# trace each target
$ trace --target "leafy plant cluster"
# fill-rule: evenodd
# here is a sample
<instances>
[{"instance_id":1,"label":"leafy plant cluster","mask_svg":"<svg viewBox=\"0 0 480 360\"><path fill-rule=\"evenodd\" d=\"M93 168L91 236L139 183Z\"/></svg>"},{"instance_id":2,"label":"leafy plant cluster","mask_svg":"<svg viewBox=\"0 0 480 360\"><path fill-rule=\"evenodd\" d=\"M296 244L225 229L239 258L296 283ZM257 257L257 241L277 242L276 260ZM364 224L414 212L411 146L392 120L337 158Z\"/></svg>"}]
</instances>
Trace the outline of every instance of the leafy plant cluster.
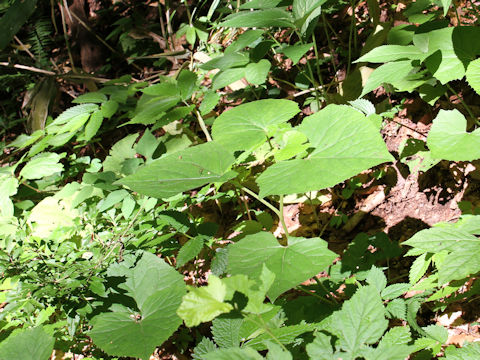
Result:
<instances>
[{"instance_id":1,"label":"leafy plant cluster","mask_svg":"<svg viewBox=\"0 0 480 360\"><path fill-rule=\"evenodd\" d=\"M437 312L452 303L478 294L480 215L464 214L456 223L439 223L398 245L384 233L358 234L340 256L329 249L320 232L311 238L290 236L284 220L284 206L291 195L319 198L330 189L369 169L381 169L398 160L388 150L380 131L397 110L376 102L371 93L381 86L394 97L415 92L428 104L437 107L442 96L454 94L463 78L480 95L478 27L449 25L455 14L456 1L411 1L402 13L409 23L395 26L380 21L380 3L367 0L367 17L361 24L368 36L360 50L354 11L344 42L332 25L344 8L356 9L356 1L304 0L262 0L183 3L187 16L177 27L177 38L184 36L192 51L191 58L171 74L158 75L155 81L136 81L128 75L102 83L98 90L82 94L57 116L36 117L30 132L0 144L4 153L0 173L0 267L3 277L0 286L0 359L48 359L54 350L87 355L90 359L149 358L157 349L198 359L368 359L471 359L480 358L478 343L446 347L447 329L438 325L418 324L417 315L427 306ZM469 162L480 159L478 121L466 101L437 113L426 139L410 155L421 151L426 169L443 160ZM0 47L5 49L35 9L36 1L16 1L1 6L0 29L9 28ZM139 53L131 36L134 19L117 20L110 36L132 61L139 59L167 68L166 58L176 54L148 58L152 54ZM403 255L414 259L404 283L389 276L388 262ZM46 50L38 45L45 36L45 19L40 21L41 36L30 40L39 53L37 66L48 66ZM343 66L348 74L342 85L325 73ZM284 82L298 93L288 97L276 84ZM331 55L319 53L320 37L324 37ZM5 133L13 132L18 122L5 122ZM282 230L281 240L271 232L277 224ZM292 67L290 75L280 67L288 60ZM466 282L474 282L467 292L462 291ZM224 47L211 39L224 39ZM300 113L309 106L310 116ZM331 42L338 35L338 47Z\"/></svg>"}]
</instances>

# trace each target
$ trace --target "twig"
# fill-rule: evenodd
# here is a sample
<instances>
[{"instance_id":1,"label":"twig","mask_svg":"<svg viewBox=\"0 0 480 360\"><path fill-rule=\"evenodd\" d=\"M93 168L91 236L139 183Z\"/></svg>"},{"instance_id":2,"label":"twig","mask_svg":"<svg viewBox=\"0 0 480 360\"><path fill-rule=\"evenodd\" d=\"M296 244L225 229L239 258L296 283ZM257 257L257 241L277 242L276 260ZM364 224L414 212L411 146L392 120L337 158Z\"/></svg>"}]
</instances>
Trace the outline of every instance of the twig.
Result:
<instances>
[{"instance_id":1,"label":"twig","mask_svg":"<svg viewBox=\"0 0 480 360\"><path fill-rule=\"evenodd\" d=\"M31 72L35 72L53 76L57 75L55 74L57 73L50 71L41 69L29 66L18 64L10 64L7 62L0 62L0 66L12 67L14 68L31 71Z\"/></svg>"},{"instance_id":2,"label":"twig","mask_svg":"<svg viewBox=\"0 0 480 360\"><path fill-rule=\"evenodd\" d=\"M21 46L22 50L26 51L29 56L35 61L37 61L35 57L26 46L21 41L15 34L14 37L14 38L17 43Z\"/></svg>"},{"instance_id":3,"label":"twig","mask_svg":"<svg viewBox=\"0 0 480 360\"><path fill-rule=\"evenodd\" d=\"M205 135L208 142L212 141L212 138L201 115L199 111L197 110L195 110L196 114L200 127Z\"/></svg>"},{"instance_id":4,"label":"twig","mask_svg":"<svg viewBox=\"0 0 480 360\"><path fill-rule=\"evenodd\" d=\"M65 17L64 9L68 9L68 5L65 0L63 0L63 4L62 6L59 2L60 13L61 12L62 23L62 27L67 50L70 62L72 67L72 72L76 72L70 45L67 34L66 24ZM70 13L69 11L68 13L71 19Z\"/></svg>"}]
</instances>

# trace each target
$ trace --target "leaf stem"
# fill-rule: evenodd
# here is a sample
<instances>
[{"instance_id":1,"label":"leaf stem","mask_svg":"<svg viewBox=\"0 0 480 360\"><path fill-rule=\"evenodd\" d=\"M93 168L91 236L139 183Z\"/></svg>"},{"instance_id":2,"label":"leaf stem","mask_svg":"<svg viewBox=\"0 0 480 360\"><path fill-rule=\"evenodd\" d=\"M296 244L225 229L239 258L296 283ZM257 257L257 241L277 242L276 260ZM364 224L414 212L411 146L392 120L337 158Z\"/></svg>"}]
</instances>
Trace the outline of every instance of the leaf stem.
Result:
<instances>
[{"instance_id":1,"label":"leaf stem","mask_svg":"<svg viewBox=\"0 0 480 360\"><path fill-rule=\"evenodd\" d=\"M288 240L289 233L285 222L284 215L284 195L280 195L280 205L279 209L280 215L279 214L280 221L284 231L285 235L287 238Z\"/></svg>"},{"instance_id":2,"label":"leaf stem","mask_svg":"<svg viewBox=\"0 0 480 360\"><path fill-rule=\"evenodd\" d=\"M460 101L463 106L471 118L474 119L477 125L480 125L480 122L476 118L473 113L469 106L468 106L460 95L447 83L446 86Z\"/></svg>"},{"instance_id":3,"label":"leaf stem","mask_svg":"<svg viewBox=\"0 0 480 360\"><path fill-rule=\"evenodd\" d=\"M264 199L258 196L256 193L249 189L245 187L241 187L241 190L247 193L256 199L270 209L280 218L281 214L280 215L280 210L275 207L267 201Z\"/></svg>"}]
</instances>

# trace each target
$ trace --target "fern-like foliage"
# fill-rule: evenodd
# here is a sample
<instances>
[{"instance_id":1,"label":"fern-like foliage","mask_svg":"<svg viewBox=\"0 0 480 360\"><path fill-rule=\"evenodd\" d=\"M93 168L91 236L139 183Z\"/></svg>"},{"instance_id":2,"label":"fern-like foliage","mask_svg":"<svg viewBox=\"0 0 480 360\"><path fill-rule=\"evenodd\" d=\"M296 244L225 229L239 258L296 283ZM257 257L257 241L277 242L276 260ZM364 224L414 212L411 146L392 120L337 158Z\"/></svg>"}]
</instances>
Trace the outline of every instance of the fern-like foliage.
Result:
<instances>
[{"instance_id":1,"label":"fern-like foliage","mask_svg":"<svg viewBox=\"0 0 480 360\"><path fill-rule=\"evenodd\" d=\"M33 27L29 34L28 38L31 45L32 52L41 64L47 64L50 50L49 50L53 43L51 36L53 32L51 21L47 18L38 18L35 22Z\"/></svg>"}]
</instances>

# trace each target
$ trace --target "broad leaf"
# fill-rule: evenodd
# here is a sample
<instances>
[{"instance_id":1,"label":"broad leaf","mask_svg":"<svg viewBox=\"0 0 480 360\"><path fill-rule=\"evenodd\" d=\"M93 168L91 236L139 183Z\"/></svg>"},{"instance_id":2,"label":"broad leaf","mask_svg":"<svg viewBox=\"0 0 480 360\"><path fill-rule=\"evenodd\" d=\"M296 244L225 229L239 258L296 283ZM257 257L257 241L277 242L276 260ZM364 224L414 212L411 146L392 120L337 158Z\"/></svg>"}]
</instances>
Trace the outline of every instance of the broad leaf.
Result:
<instances>
[{"instance_id":1,"label":"broad leaf","mask_svg":"<svg viewBox=\"0 0 480 360\"><path fill-rule=\"evenodd\" d=\"M246 150L251 149L267 141L267 136L269 136L269 131L278 125L286 122L299 112L298 106L295 102L287 100L271 99L255 101L240 105L221 114L215 121L212 128L212 135L215 141L232 150Z\"/></svg>"},{"instance_id":2,"label":"broad leaf","mask_svg":"<svg viewBox=\"0 0 480 360\"><path fill-rule=\"evenodd\" d=\"M454 161L472 161L480 158L480 128L470 133L466 133L467 122L465 118L457 109L453 110L440 110L436 118L434 119L433 124L427 138L427 144L432 153L432 157L439 159Z\"/></svg>"},{"instance_id":3,"label":"broad leaf","mask_svg":"<svg viewBox=\"0 0 480 360\"><path fill-rule=\"evenodd\" d=\"M245 68L230 68L216 74L212 81L212 90L217 90L230 85L235 82L242 79L245 75Z\"/></svg>"},{"instance_id":4,"label":"broad leaf","mask_svg":"<svg viewBox=\"0 0 480 360\"><path fill-rule=\"evenodd\" d=\"M240 6L240 9L261 9L274 8L283 0L252 0L250 1L245 3Z\"/></svg>"},{"instance_id":5,"label":"broad leaf","mask_svg":"<svg viewBox=\"0 0 480 360\"><path fill-rule=\"evenodd\" d=\"M411 60L402 60L404 61L389 62L380 66L374 70L368 79L366 83L360 96L361 97L385 83L391 83L402 80L408 75L413 68L411 64Z\"/></svg>"},{"instance_id":6,"label":"broad leaf","mask_svg":"<svg viewBox=\"0 0 480 360\"><path fill-rule=\"evenodd\" d=\"M463 347L459 348L452 347L448 347L445 352L445 360L470 360L480 358L480 343L476 342L474 343L466 343Z\"/></svg>"},{"instance_id":7,"label":"broad leaf","mask_svg":"<svg viewBox=\"0 0 480 360\"><path fill-rule=\"evenodd\" d=\"M199 187L209 183L227 181L231 176L228 171L235 159L231 153L215 142L209 142L167 155L141 168L136 173L126 177L116 183L128 186L132 190L142 194L158 198L166 198L175 195L179 193Z\"/></svg>"},{"instance_id":8,"label":"broad leaf","mask_svg":"<svg viewBox=\"0 0 480 360\"><path fill-rule=\"evenodd\" d=\"M450 226L445 227L435 227L423 230L418 232L408 240L403 242L402 245L407 245L421 250L425 252L433 253L434 254L444 250L451 251L458 249L458 247L467 246L470 244L479 242L478 238L468 233Z\"/></svg>"},{"instance_id":9,"label":"broad leaf","mask_svg":"<svg viewBox=\"0 0 480 360\"><path fill-rule=\"evenodd\" d=\"M441 286L453 280L460 280L480 271L480 258L478 255L480 252L480 241L478 238L477 241L473 243L463 244L458 244L458 248L446 257L445 261L439 265L438 276L439 276L438 281Z\"/></svg>"},{"instance_id":10,"label":"broad leaf","mask_svg":"<svg viewBox=\"0 0 480 360\"><path fill-rule=\"evenodd\" d=\"M278 51L286 55L289 58L293 61L293 65L296 65L298 62L313 45L313 43L308 43L310 44L297 44L290 46L288 46Z\"/></svg>"},{"instance_id":11,"label":"broad leaf","mask_svg":"<svg viewBox=\"0 0 480 360\"><path fill-rule=\"evenodd\" d=\"M7 10L0 19L0 29L2 36L0 36L0 50L3 50L13 38L34 11L35 11L37 0L16 0ZM5 8L6 2L2 2L2 10Z\"/></svg>"},{"instance_id":12,"label":"broad leaf","mask_svg":"<svg viewBox=\"0 0 480 360\"><path fill-rule=\"evenodd\" d=\"M307 158L278 162L261 174L257 180L260 187L260 196L300 193L322 189L333 186L367 169L388 161L393 161L379 132L363 114L348 106L330 105L317 113L306 118L297 129L305 134L310 139L310 144L314 149Z\"/></svg>"},{"instance_id":13,"label":"broad leaf","mask_svg":"<svg viewBox=\"0 0 480 360\"><path fill-rule=\"evenodd\" d=\"M332 262L336 258L336 254L329 250L325 241L319 238L289 238L289 246L281 246L271 233L263 232L258 234L248 235L237 243L229 246L228 259L228 266L230 274L245 274L252 278L256 278L260 276L263 264L276 275L273 283L267 293L268 297L273 301L284 292L294 287L325 270Z\"/></svg>"},{"instance_id":14,"label":"broad leaf","mask_svg":"<svg viewBox=\"0 0 480 360\"><path fill-rule=\"evenodd\" d=\"M226 285L222 283L222 280L212 274L208 280L209 282L207 286L196 288L191 288L188 294L183 297L183 300L177 312L180 317L185 321L186 326L191 327L196 326L203 322L207 322L212 320L219 315L230 312L233 308L230 304L224 302L227 291Z\"/></svg>"},{"instance_id":15,"label":"broad leaf","mask_svg":"<svg viewBox=\"0 0 480 360\"><path fill-rule=\"evenodd\" d=\"M469 84L477 93L478 94L480 94L480 59L478 59L471 62L470 63L467 68L466 73L466 79Z\"/></svg>"},{"instance_id":16,"label":"broad leaf","mask_svg":"<svg viewBox=\"0 0 480 360\"><path fill-rule=\"evenodd\" d=\"M28 162L23 168L20 172L20 176L25 179L39 179L43 177L49 176L63 170L63 165L59 162L62 156L56 153L45 152L35 157Z\"/></svg>"},{"instance_id":17,"label":"broad leaf","mask_svg":"<svg viewBox=\"0 0 480 360\"><path fill-rule=\"evenodd\" d=\"M358 289L351 299L344 303L341 310L333 314L332 325L333 327L332 332L339 337L340 348L346 352L351 358L355 358L361 354L361 349L367 344L373 344L377 342L388 327L388 322L385 318L385 310L383 306L381 298L376 288L372 286L366 286Z\"/></svg>"},{"instance_id":18,"label":"broad leaf","mask_svg":"<svg viewBox=\"0 0 480 360\"><path fill-rule=\"evenodd\" d=\"M256 350L267 350L269 342L279 342L283 344L290 344L294 342L297 337L307 332L311 332L316 328L315 324L305 324L286 326L270 329L259 336L247 342L246 345Z\"/></svg>"},{"instance_id":19,"label":"broad leaf","mask_svg":"<svg viewBox=\"0 0 480 360\"><path fill-rule=\"evenodd\" d=\"M125 269L127 280L123 287L127 290L127 294L134 299L139 310L137 313L120 304L116 305L115 312L108 312L95 316L92 320L93 329L90 333L94 343L110 355L138 357L144 360L149 359L156 346L160 345L171 336L181 323L181 319L177 316L176 312L185 293L185 286L182 276L162 260L150 253L144 253L141 259L133 269Z\"/></svg>"},{"instance_id":20,"label":"broad leaf","mask_svg":"<svg viewBox=\"0 0 480 360\"><path fill-rule=\"evenodd\" d=\"M330 336L328 336L322 332L317 332L315 336L314 341L310 343L306 346L306 350L311 359L322 360L331 360L335 359L334 356L331 341L332 340Z\"/></svg>"},{"instance_id":21,"label":"broad leaf","mask_svg":"<svg viewBox=\"0 0 480 360\"><path fill-rule=\"evenodd\" d=\"M280 8L273 8L271 9L248 11L243 11L227 16L223 22L218 25L220 27L293 27L293 23L291 14Z\"/></svg>"},{"instance_id":22,"label":"broad leaf","mask_svg":"<svg viewBox=\"0 0 480 360\"><path fill-rule=\"evenodd\" d=\"M211 70L218 69L223 71L230 68L243 66L249 64L249 58L247 54L241 53L229 53L218 57L211 60L200 66L201 69L207 70Z\"/></svg>"},{"instance_id":23,"label":"broad leaf","mask_svg":"<svg viewBox=\"0 0 480 360\"><path fill-rule=\"evenodd\" d=\"M199 254L203 247L204 241L204 237L198 236L194 238L187 241L181 248L178 253L176 261L176 267L178 268L182 266L194 258Z\"/></svg>"},{"instance_id":24,"label":"broad leaf","mask_svg":"<svg viewBox=\"0 0 480 360\"><path fill-rule=\"evenodd\" d=\"M215 343L224 348L231 347L238 347L241 339L240 334L240 328L242 324L243 320L242 318L217 318L213 320L211 329L212 333Z\"/></svg>"},{"instance_id":25,"label":"broad leaf","mask_svg":"<svg viewBox=\"0 0 480 360\"><path fill-rule=\"evenodd\" d=\"M0 360L45 360L50 358L53 348L55 342L54 338L46 333L41 326L33 328L15 331L5 340L0 344Z\"/></svg>"},{"instance_id":26,"label":"broad leaf","mask_svg":"<svg viewBox=\"0 0 480 360\"><path fill-rule=\"evenodd\" d=\"M261 59L258 63L251 63L246 66L245 71L245 77L248 82L255 85L259 85L265 82L268 75L271 65L269 61L265 59Z\"/></svg>"}]
</instances>

